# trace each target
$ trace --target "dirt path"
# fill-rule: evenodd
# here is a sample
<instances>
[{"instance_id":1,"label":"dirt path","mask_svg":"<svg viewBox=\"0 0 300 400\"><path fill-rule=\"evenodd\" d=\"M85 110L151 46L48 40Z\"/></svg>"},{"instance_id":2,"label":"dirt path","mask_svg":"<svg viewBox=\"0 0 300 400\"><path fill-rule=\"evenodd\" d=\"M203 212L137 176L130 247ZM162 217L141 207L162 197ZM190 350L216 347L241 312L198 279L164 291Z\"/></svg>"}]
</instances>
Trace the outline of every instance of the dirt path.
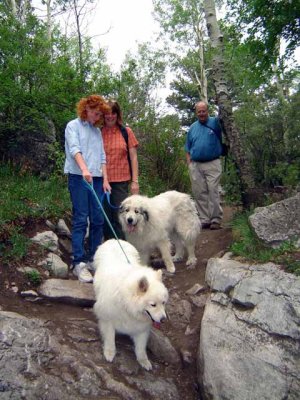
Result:
<instances>
[{"instance_id":1,"label":"dirt path","mask_svg":"<svg viewBox=\"0 0 300 400\"><path fill-rule=\"evenodd\" d=\"M93 314L88 310L78 307L61 304L58 306L47 302L33 303L25 300L18 294L13 291L28 289L28 283L22 274L16 272L16 266L1 263L0 268L0 308L5 311L13 311L27 316L50 320L60 327L62 332L68 329L68 320L76 318L89 319L95 321ZM186 334L187 322L183 320L169 320L163 326L162 331L171 341L174 346L185 358L182 368L176 370L171 366L166 366L164 374L176 374L179 384L182 398L186 400L195 400L200 398L197 385L196 357L199 339L200 325L203 311L203 307L192 306L192 314L188 325L189 334ZM223 254L228 248L232 240L231 228L227 225L232 216L232 209L225 207L224 214L223 229L215 231L203 230L198 240L196 253L198 261L195 269L187 270L183 263L177 263L175 276L165 276L164 281L169 290L171 296L176 296L177 300L188 299L186 292L196 283L205 286L205 270L208 258ZM25 260L27 265L36 266L33 257L39 254L33 252L30 259Z\"/></svg>"}]
</instances>

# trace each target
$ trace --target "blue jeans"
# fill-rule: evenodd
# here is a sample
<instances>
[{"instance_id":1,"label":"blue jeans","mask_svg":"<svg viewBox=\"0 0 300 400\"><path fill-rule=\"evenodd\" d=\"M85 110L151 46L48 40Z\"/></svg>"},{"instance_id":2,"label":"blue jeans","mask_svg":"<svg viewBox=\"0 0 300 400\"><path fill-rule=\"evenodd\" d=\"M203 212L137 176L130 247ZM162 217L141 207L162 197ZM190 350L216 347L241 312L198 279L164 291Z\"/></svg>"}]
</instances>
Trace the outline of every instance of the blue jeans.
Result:
<instances>
[{"instance_id":1,"label":"blue jeans","mask_svg":"<svg viewBox=\"0 0 300 400\"><path fill-rule=\"evenodd\" d=\"M95 198L94 193L89 190L81 175L68 174L68 187L70 194L72 205L72 240L73 262L73 266L81 262L86 262L92 260L97 248L102 242L103 234L104 216ZM103 179L99 177L93 177L93 187L99 199L100 199L103 192ZM89 230L88 247L88 252L86 255L85 252L84 241L88 225L88 219L90 224Z\"/></svg>"}]
</instances>

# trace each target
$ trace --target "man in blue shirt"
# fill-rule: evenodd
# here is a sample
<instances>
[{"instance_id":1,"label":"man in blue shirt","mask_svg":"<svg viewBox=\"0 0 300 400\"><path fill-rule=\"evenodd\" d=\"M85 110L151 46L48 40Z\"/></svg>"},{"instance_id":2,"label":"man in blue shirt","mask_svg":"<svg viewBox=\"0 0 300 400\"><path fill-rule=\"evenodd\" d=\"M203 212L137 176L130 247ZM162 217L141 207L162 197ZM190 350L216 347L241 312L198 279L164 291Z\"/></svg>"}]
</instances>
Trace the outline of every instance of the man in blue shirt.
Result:
<instances>
[{"instance_id":1,"label":"man in blue shirt","mask_svg":"<svg viewBox=\"0 0 300 400\"><path fill-rule=\"evenodd\" d=\"M223 212L220 203L219 186L222 170L220 157L222 152L222 133L218 118L209 116L207 103L201 101L196 103L195 109L198 120L192 124L187 134L185 148L194 199L195 199L202 227L205 229L209 228L213 230L221 228L221 223Z\"/></svg>"}]
</instances>

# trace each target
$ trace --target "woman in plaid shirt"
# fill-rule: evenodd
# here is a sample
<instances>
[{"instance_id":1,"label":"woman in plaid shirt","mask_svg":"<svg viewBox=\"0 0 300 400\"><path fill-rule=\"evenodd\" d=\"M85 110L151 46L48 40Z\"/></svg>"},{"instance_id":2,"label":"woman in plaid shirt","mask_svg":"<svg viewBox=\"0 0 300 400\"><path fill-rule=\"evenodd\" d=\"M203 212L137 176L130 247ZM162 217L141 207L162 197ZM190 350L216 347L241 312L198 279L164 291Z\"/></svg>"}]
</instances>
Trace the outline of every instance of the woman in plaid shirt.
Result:
<instances>
[{"instance_id":1,"label":"woman in plaid shirt","mask_svg":"<svg viewBox=\"0 0 300 400\"><path fill-rule=\"evenodd\" d=\"M130 188L130 194L139 194L138 173L138 165L137 150L138 142L132 130L126 125L126 129L128 136L128 146L122 134L123 125L121 109L117 101L108 101L108 104L111 108L111 112L104 115L104 127L101 129L106 156L107 174L109 183L111 187L111 205L118 207L124 199L128 197ZM121 226L118 220L118 211L105 204L104 207L106 212L118 238L125 239ZM115 237L105 220L104 233L105 240Z\"/></svg>"}]
</instances>

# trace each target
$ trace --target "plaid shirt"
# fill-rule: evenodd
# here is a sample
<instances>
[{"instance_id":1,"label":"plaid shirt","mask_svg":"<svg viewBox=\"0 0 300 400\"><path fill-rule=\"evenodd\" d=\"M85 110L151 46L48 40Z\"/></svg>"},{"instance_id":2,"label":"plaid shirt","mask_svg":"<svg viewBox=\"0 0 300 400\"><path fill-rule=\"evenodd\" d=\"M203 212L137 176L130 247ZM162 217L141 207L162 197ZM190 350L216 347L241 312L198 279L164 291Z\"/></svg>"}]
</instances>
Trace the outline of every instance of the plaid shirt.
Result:
<instances>
[{"instance_id":1,"label":"plaid shirt","mask_svg":"<svg viewBox=\"0 0 300 400\"><path fill-rule=\"evenodd\" d=\"M125 141L119 128L115 126L113 127L105 127L101 128L101 130L106 156L106 161L108 180L110 182L122 182L130 180L130 172L127 155L127 146ZM128 134L128 145L129 149L138 146L138 142L133 132L130 127L126 127Z\"/></svg>"}]
</instances>

